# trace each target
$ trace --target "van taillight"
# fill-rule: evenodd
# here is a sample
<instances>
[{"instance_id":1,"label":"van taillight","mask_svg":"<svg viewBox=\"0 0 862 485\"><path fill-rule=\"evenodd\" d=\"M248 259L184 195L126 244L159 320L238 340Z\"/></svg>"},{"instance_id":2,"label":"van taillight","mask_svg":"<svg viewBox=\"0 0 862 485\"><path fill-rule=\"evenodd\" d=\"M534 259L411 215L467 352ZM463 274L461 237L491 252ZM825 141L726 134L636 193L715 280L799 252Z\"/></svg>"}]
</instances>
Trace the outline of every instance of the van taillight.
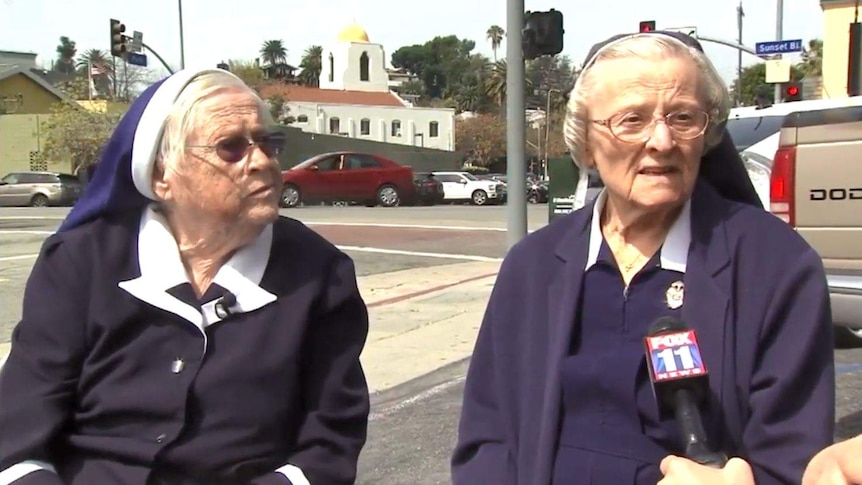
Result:
<instances>
[{"instance_id":1,"label":"van taillight","mask_svg":"<svg viewBox=\"0 0 862 485\"><path fill-rule=\"evenodd\" d=\"M773 161L770 184L770 211L777 216L792 226L795 224L794 216L795 208L794 191L796 146L790 147L782 147L777 151Z\"/></svg>"}]
</instances>

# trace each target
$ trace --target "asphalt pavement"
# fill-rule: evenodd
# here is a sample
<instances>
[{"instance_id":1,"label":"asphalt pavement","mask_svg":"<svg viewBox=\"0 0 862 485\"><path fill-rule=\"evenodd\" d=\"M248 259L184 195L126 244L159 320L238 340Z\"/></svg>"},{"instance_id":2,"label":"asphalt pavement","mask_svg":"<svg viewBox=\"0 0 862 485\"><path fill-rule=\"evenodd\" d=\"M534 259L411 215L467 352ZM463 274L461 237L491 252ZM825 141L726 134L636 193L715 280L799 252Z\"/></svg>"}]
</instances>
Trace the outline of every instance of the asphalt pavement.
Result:
<instances>
[{"instance_id":1,"label":"asphalt pavement","mask_svg":"<svg viewBox=\"0 0 862 485\"><path fill-rule=\"evenodd\" d=\"M438 206L396 209L311 207L287 210L282 212L304 222L341 247L355 259L358 276L363 277L408 269L427 268L456 261L484 261L504 257L506 250L506 207ZM373 394L369 438L360 460L359 485L449 484L448 462L456 431L467 361L463 360L395 387ZM8 341L11 330L20 316L20 304L26 279L43 239L58 226L67 209L57 208L23 209L0 209L0 345ZM836 353L838 400L836 409L839 440L862 432L862 349L838 349ZM547 222L547 206L529 206L528 219L530 229L537 229Z\"/></svg>"}]
</instances>

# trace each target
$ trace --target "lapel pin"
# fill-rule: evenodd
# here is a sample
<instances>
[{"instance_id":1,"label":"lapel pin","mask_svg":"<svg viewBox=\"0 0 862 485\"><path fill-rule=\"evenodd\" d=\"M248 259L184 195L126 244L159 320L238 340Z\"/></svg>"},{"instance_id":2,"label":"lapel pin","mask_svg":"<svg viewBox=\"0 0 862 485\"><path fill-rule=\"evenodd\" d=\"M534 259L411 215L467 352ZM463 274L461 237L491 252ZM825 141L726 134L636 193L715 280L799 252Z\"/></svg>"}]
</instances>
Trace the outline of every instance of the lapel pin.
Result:
<instances>
[{"instance_id":1,"label":"lapel pin","mask_svg":"<svg viewBox=\"0 0 862 485\"><path fill-rule=\"evenodd\" d=\"M666 301L668 308L675 310L680 308L683 304L684 298L684 285L683 281L674 281L666 291Z\"/></svg>"},{"instance_id":2,"label":"lapel pin","mask_svg":"<svg viewBox=\"0 0 862 485\"><path fill-rule=\"evenodd\" d=\"M172 362L172 372L176 374L181 373L184 367L184 362L182 359L178 358Z\"/></svg>"}]
</instances>

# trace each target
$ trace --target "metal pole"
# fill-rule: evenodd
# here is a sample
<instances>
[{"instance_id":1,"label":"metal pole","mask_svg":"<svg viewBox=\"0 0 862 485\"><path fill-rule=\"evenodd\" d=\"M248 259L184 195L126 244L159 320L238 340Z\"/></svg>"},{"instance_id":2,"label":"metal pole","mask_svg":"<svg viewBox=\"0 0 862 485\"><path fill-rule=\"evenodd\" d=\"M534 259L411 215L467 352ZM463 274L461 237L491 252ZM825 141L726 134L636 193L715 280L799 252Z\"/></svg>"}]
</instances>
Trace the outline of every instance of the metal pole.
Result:
<instances>
[{"instance_id":1,"label":"metal pole","mask_svg":"<svg viewBox=\"0 0 862 485\"><path fill-rule=\"evenodd\" d=\"M118 73L117 72L116 57L112 55L112 67L113 85L112 96L115 101L117 97L117 84L118 86L117 77Z\"/></svg>"},{"instance_id":2,"label":"metal pole","mask_svg":"<svg viewBox=\"0 0 862 485\"><path fill-rule=\"evenodd\" d=\"M155 51L146 44L142 42L141 46L151 52L162 64L170 74L174 74L174 72L165 60Z\"/></svg>"},{"instance_id":3,"label":"metal pole","mask_svg":"<svg viewBox=\"0 0 862 485\"><path fill-rule=\"evenodd\" d=\"M551 111L550 113L551 95L554 92L561 93L560 89L552 88L547 91L546 121L545 140L545 156L542 163L542 179L545 179L549 157L549 138L551 123Z\"/></svg>"},{"instance_id":4,"label":"metal pole","mask_svg":"<svg viewBox=\"0 0 862 485\"><path fill-rule=\"evenodd\" d=\"M779 41L783 40L783 0L776 0L776 40ZM774 87L774 103L778 105L781 101L782 95L782 86L780 83L776 83ZM781 59L780 53L776 58Z\"/></svg>"},{"instance_id":5,"label":"metal pole","mask_svg":"<svg viewBox=\"0 0 862 485\"><path fill-rule=\"evenodd\" d=\"M710 42L722 45L736 49L742 52L747 53L760 58L757 54L755 49L739 44L733 41L726 40L712 37L703 36L699 34L695 37L700 41Z\"/></svg>"},{"instance_id":6,"label":"metal pole","mask_svg":"<svg viewBox=\"0 0 862 485\"><path fill-rule=\"evenodd\" d=\"M525 152L525 101L524 97L525 85L525 69L522 45L522 30L524 26L525 10L525 0L507 0L507 81L506 85L507 131L507 177L509 182L507 186L507 242L509 249L519 242L527 233L526 183L524 182L526 173Z\"/></svg>"},{"instance_id":7,"label":"metal pole","mask_svg":"<svg viewBox=\"0 0 862 485\"><path fill-rule=\"evenodd\" d=\"M742 73L742 51L738 51L737 79L736 94L736 106L742 106L742 81L741 77ZM741 46L743 43L743 20L744 14L742 0L740 0L737 10L738 32L738 37L737 41Z\"/></svg>"},{"instance_id":8,"label":"metal pole","mask_svg":"<svg viewBox=\"0 0 862 485\"><path fill-rule=\"evenodd\" d=\"M185 69L184 54L184 44L183 23L182 4L182 0L178 0L179 18L179 25L180 47L180 69Z\"/></svg>"}]
</instances>

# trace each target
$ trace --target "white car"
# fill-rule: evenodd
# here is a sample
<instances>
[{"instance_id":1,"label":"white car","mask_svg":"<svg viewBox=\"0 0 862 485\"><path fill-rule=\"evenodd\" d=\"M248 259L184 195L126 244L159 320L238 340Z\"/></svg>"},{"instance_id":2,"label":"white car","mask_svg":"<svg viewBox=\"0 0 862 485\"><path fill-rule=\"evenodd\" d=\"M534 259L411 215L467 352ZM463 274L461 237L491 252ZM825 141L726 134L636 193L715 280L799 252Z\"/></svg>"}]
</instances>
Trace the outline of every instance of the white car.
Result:
<instances>
[{"instance_id":1,"label":"white car","mask_svg":"<svg viewBox=\"0 0 862 485\"><path fill-rule=\"evenodd\" d=\"M473 204L478 206L490 203L504 203L506 198L506 185L495 180L482 180L467 172L433 172L434 177L443 184L444 192L444 200L448 202L469 201Z\"/></svg>"}]
</instances>

